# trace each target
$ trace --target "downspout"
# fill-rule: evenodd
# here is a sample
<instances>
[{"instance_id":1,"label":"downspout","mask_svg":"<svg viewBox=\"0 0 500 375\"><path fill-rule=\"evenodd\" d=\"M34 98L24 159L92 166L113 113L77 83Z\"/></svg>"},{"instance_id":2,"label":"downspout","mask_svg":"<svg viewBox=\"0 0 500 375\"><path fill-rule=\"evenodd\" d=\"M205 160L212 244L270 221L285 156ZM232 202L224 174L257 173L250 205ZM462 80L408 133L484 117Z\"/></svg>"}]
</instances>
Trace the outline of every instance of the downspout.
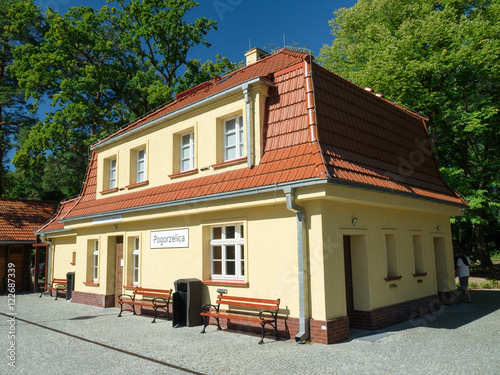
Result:
<instances>
[{"instance_id":1,"label":"downspout","mask_svg":"<svg viewBox=\"0 0 500 375\"><path fill-rule=\"evenodd\" d=\"M249 85L247 82L243 87L244 98L246 106L246 112L247 134L247 167L252 168L254 163L253 161L252 142L252 137L251 114L251 105L249 91Z\"/></svg>"},{"instance_id":2,"label":"downspout","mask_svg":"<svg viewBox=\"0 0 500 375\"><path fill-rule=\"evenodd\" d=\"M283 189L286 196L286 208L296 214L297 224L297 239L298 261L299 293L299 332L295 337L295 341L298 343L304 343L309 337L308 317L306 315L306 285L305 274L306 272L304 264L304 250L303 227L305 220L305 209L295 203L295 197L296 189L288 186Z\"/></svg>"}]
</instances>

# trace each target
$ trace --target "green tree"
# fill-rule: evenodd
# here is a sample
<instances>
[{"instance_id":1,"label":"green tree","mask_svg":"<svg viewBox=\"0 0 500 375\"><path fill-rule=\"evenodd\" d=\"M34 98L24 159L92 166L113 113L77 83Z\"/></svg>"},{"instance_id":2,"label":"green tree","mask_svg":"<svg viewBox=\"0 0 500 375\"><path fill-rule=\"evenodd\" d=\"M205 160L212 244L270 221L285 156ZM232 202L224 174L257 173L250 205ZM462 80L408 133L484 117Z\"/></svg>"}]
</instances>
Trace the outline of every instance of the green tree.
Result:
<instances>
[{"instance_id":1,"label":"green tree","mask_svg":"<svg viewBox=\"0 0 500 375\"><path fill-rule=\"evenodd\" d=\"M29 107L25 99L24 92L19 86L17 79L13 76L9 68L12 64L14 60L13 53L14 48L24 42L25 36L9 32L8 29L12 22L8 15L9 9L21 0L0 0L0 197L6 194L5 190L7 174L7 154L12 149L14 140L21 128L29 126L33 123L33 119L28 109Z\"/></svg>"},{"instance_id":2,"label":"green tree","mask_svg":"<svg viewBox=\"0 0 500 375\"><path fill-rule=\"evenodd\" d=\"M500 0L467 0L359 0L355 7L338 9L330 23L335 38L331 45L324 45L320 53L320 62L329 69L363 86L368 86L401 104L422 111L430 118L429 127L444 178L465 197L471 206L464 218L454 218L453 228L458 247L466 248L485 266L491 266L488 242L498 237L498 208L500 204L498 188L500 173L500 59Z\"/></svg>"},{"instance_id":3,"label":"green tree","mask_svg":"<svg viewBox=\"0 0 500 375\"><path fill-rule=\"evenodd\" d=\"M33 127L16 154L14 162L19 169L26 170L44 161L59 165L53 172L61 171L55 181L64 188L64 195L73 195L79 193L88 162L88 145L171 100L180 86L187 86L195 77L183 77L180 73L182 67L197 67L201 71L220 75L234 67L227 59L219 59L215 65L202 65L195 60L188 60L188 52L197 45L210 46L205 36L211 30L216 28L216 22L203 17L190 22L185 21L187 13L199 4L188 0L144 0L116 1L117 7L105 6L98 10L83 6L70 8L66 14L62 15L50 9L42 17L39 8L30 0L23 0L9 12L15 23L9 28L13 32L20 32L28 27L33 14L40 14L38 29L46 30L40 43L24 43L14 50L15 60L11 68L28 97L32 97L36 105L47 96L55 109Z\"/></svg>"}]
</instances>

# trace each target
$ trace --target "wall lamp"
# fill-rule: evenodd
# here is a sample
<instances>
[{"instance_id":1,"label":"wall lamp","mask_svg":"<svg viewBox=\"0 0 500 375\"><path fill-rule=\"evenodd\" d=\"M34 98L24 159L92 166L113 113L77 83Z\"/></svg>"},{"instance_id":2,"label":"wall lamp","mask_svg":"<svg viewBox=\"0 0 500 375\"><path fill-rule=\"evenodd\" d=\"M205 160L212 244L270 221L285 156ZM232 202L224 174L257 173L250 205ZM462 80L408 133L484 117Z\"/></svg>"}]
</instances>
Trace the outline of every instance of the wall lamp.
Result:
<instances>
[{"instance_id":1,"label":"wall lamp","mask_svg":"<svg viewBox=\"0 0 500 375\"><path fill-rule=\"evenodd\" d=\"M437 231L440 231L441 227L440 225L436 225L438 226L436 227Z\"/></svg>"},{"instance_id":2,"label":"wall lamp","mask_svg":"<svg viewBox=\"0 0 500 375\"><path fill-rule=\"evenodd\" d=\"M358 220L358 218L354 217L352 220L352 226L354 227L356 224Z\"/></svg>"}]
</instances>

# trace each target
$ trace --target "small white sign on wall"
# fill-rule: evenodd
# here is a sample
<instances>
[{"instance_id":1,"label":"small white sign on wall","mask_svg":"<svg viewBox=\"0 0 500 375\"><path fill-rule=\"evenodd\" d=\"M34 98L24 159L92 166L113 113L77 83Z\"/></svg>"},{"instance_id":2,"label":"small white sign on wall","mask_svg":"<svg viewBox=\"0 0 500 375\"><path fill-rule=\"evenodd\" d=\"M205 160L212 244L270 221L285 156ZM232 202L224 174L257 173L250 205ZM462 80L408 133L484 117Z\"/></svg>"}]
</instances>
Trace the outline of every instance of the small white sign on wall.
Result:
<instances>
[{"instance_id":1,"label":"small white sign on wall","mask_svg":"<svg viewBox=\"0 0 500 375\"><path fill-rule=\"evenodd\" d=\"M189 247L189 229L180 229L164 231L159 231L151 232L150 237L150 247L153 249L178 248L185 248Z\"/></svg>"}]
</instances>

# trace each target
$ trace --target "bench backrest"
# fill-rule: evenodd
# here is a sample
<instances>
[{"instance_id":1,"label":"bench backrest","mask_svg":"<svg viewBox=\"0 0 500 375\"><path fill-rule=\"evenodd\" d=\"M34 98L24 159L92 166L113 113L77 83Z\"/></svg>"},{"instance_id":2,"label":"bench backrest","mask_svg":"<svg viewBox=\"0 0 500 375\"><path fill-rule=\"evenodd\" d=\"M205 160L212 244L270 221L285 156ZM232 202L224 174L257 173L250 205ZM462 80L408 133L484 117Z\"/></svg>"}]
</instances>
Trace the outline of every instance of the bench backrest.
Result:
<instances>
[{"instance_id":1,"label":"bench backrest","mask_svg":"<svg viewBox=\"0 0 500 375\"><path fill-rule=\"evenodd\" d=\"M67 279L59 279L55 278L52 280L52 284L67 284Z\"/></svg>"},{"instance_id":2,"label":"bench backrest","mask_svg":"<svg viewBox=\"0 0 500 375\"><path fill-rule=\"evenodd\" d=\"M261 299L244 297L240 297L220 294L217 298L217 305L223 305L234 306L248 308L277 311L279 310L280 299L273 300L271 299Z\"/></svg>"},{"instance_id":3,"label":"bench backrest","mask_svg":"<svg viewBox=\"0 0 500 375\"><path fill-rule=\"evenodd\" d=\"M139 288L139 287L134 289L134 294L137 295L141 295L144 299L144 297L149 298L164 298L169 299L171 295L172 289L168 290L141 288Z\"/></svg>"}]
</instances>

